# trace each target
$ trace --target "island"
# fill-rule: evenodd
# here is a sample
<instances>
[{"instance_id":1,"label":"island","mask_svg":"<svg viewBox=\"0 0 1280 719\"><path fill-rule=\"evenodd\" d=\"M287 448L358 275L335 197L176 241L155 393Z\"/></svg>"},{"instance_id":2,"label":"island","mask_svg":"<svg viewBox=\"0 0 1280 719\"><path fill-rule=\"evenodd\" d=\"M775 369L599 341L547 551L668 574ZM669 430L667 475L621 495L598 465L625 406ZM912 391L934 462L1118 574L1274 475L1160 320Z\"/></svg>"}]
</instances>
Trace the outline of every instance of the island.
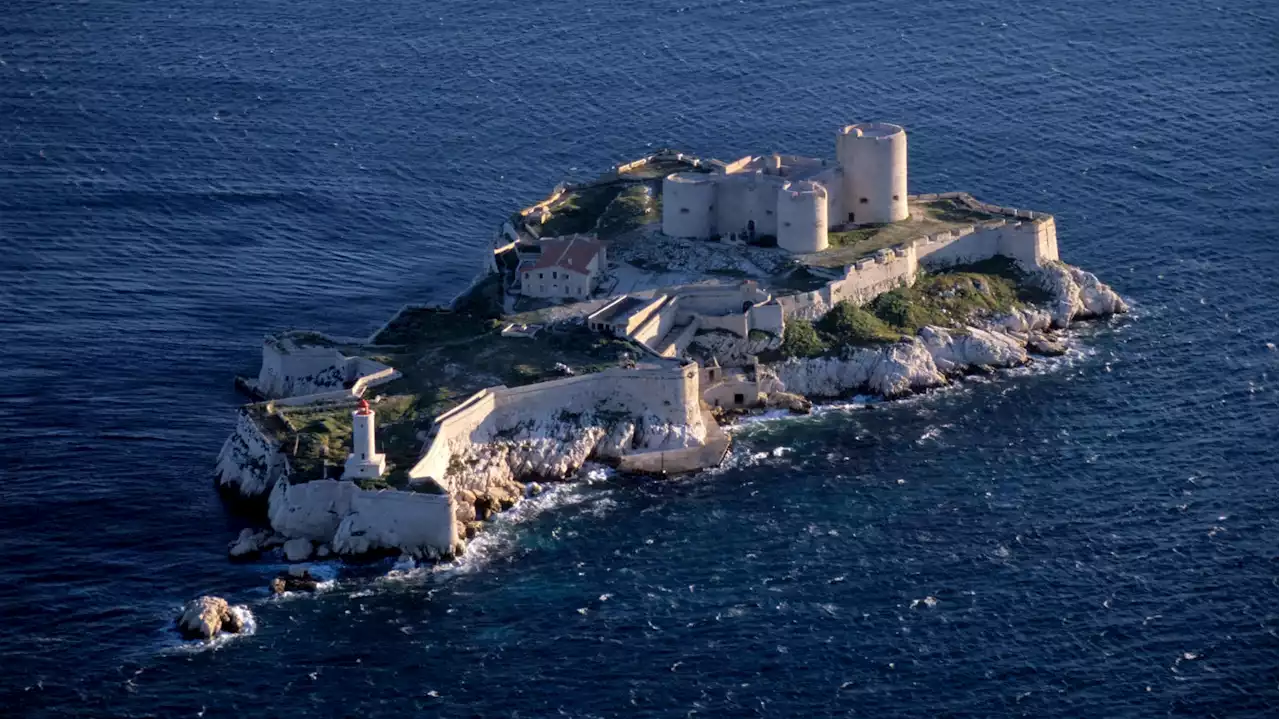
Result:
<instances>
[{"instance_id":1,"label":"island","mask_svg":"<svg viewBox=\"0 0 1280 719\"><path fill-rule=\"evenodd\" d=\"M1126 303L1097 277L1060 261L1053 215L990 204L965 193L907 194L907 133L898 125L863 122L837 131L835 160L771 153L725 162L666 149L615 167L591 182L559 185L543 200L510 215L481 254L482 272L447 306L407 305L367 338L344 338L313 331L290 331L264 339L259 375L235 380L250 397L217 459L214 482L226 500L258 514L264 527L246 530L230 545L232 557L251 557L279 546L289 561L396 552L429 561L457 556L488 520L550 482L572 479L590 461L612 464L624 472L666 475L718 466L730 448L725 426L741 413L772 407L807 413L812 401L865 393L894 398L940 386L966 374L1022 365L1064 351L1062 332L1074 321L1127 312Z\"/></svg>"}]
</instances>

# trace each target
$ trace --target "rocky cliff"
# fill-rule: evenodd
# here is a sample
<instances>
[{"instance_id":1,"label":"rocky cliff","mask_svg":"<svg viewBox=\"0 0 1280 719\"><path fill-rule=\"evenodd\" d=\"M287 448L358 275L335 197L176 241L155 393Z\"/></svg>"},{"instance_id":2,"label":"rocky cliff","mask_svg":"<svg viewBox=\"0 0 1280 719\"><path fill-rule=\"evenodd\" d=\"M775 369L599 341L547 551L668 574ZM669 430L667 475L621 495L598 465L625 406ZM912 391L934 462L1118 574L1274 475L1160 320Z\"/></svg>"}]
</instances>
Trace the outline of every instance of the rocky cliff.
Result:
<instances>
[{"instance_id":1,"label":"rocky cliff","mask_svg":"<svg viewBox=\"0 0 1280 719\"><path fill-rule=\"evenodd\" d=\"M948 377L985 369L1014 367L1029 362L1029 354L1061 354L1063 347L1050 331L1067 327L1071 321L1128 312L1128 306L1119 295L1092 274L1057 261L1041 269L1028 280L1053 295L1046 309L1018 308L1009 313L982 321L981 325L952 329L927 325L916 336L894 344L848 350L839 356L789 360L764 366L760 370L766 380L776 380L785 391L813 398L832 398L852 392L868 392L891 399L948 383Z\"/></svg>"}]
</instances>

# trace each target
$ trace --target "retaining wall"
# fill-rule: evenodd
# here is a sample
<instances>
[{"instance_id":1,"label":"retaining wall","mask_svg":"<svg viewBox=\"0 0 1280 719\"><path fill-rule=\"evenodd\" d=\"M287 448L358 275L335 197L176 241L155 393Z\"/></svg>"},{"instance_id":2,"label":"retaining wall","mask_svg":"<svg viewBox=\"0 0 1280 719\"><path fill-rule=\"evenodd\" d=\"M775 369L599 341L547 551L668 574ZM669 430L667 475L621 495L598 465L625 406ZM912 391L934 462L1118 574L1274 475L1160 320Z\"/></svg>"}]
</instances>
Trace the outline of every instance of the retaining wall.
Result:
<instances>
[{"instance_id":1,"label":"retaining wall","mask_svg":"<svg viewBox=\"0 0 1280 719\"><path fill-rule=\"evenodd\" d=\"M433 478L451 492L446 476L450 458L472 444L490 441L500 432L526 421L557 417L562 412L579 413L613 411L646 417L670 424L695 425L700 421L697 365L692 363L680 365L672 362L669 367L646 369L615 368L592 374L513 388L499 386L480 391L459 406L437 418L428 450L408 474L411 479Z\"/></svg>"}]
</instances>

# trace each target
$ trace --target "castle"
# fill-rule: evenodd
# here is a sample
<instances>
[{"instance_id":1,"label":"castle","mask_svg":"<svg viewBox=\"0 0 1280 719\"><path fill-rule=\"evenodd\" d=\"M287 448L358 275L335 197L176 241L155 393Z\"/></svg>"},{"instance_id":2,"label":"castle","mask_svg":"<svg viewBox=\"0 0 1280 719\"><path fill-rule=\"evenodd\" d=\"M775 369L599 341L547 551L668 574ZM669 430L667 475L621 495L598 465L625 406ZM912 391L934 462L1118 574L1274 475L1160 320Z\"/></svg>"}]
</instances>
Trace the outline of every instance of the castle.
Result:
<instances>
[{"instance_id":1,"label":"castle","mask_svg":"<svg viewBox=\"0 0 1280 719\"><path fill-rule=\"evenodd\" d=\"M897 222L908 218L907 171L907 140L904 128L893 124L877 122L845 126L836 134L837 162L789 155L748 156L707 173L676 172L663 180L662 233L674 237L704 239L715 236L748 238L775 236L779 247L794 253L818 252L828 248L827 231L843 226Z\"/></svg>"}]
</instances>

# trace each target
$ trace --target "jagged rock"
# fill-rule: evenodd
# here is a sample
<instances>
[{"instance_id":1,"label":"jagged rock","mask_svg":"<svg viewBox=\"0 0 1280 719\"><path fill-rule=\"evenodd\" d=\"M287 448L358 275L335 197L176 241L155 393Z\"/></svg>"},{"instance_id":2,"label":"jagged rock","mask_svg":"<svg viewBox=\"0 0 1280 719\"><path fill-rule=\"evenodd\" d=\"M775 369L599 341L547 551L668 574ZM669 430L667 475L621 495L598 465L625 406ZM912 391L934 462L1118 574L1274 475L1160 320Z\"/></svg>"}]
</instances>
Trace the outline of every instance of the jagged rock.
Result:
<instances>
[{"instance_id":1,"label":"jagged rock","mask_svg":"<svg viewBox=\"0 0 1280 719\"><path fill-rule=\"evenodd\" d=\"M531 482L526 487L526 495L532 497L537 496L543 493L546 489L539 482Z\"/></svg>"},{"instance_id":2,"label":"jagged rock","mask_svg":"<svg viewBox=\"0 0 1280 719\"><path fill-rule=\"evenodd\" d=\"M978 368L1018 366L1027 362L1028 357L1023 343L1008 334L969 327L959 331L932 326L922 328L919 336L932 358L937 369L944 373L952 374Z\"/></svg>"},{"instance_id":3,"label":"jagged rock","mask_svg":"<svg viewBox=\"0 0 1280 719\"><path fill-rule=\"evenodd\" d=\"M296 562L305 561L311 557L313 549L312 541L304 538L295 538L285 542L283 546L283 550L286 560L292 562Z\"/></svg>"},{"instance_id":4,"label":"jagged rock","mask_svg":"<svg viewBox=\"0 0 1280 719\"><path fill-rule=\"evenodd\" d=\"M1038 354L1048 356L1058 356L1066 353L1067 348L1064 342L1047 334L1037 332L1029 335L1027 339L1027 346L1029 350Z\"/></svg>"},{"instance_id":5,"label":"jagged rock","mask_svg":"<svg viewBox=\"0 0 1280 719\"><path fill-rule=\"evenodd\" d=\"M177 621L178 628L183 637L189 639L210 639L222 631L237 633L243 629L243 619L224 599L214 596L202 596L187 603Z\"/></svg>"},{"instance_id":6,"label":"jagged rock","mask_svg":"<svg viewBox=\"0 0 1280 719\"><path fill-rule=\"evenodd\" d=\"M311 574L309 568L303 566L291 567L287 572L282 572L273 579L270 585L272 593L279 594L286 592L306 591L311 592L316 591L320 582Z\"/></svg>"},{"instance_id":7,"label":"jagged rock","mask_svg":"<svg viewBox=\"0 0 1280 719\"><path fill-rule=\"evenodd\" d=\"M1036 308L1015 308L1006 314L993 318L990 323L990 329L1022 334L1049 329L1053 321L1049 312Z\"/></svg>"},{"instance_id":8,"label":"jagged rock","mask_svg":"<svg viewBox=\"0 0 1280 719\"><path fill-rule=\"evenodd\" d=\"M321 544L316 548L315 555L318 558L326 558L332 555L332 551L328 544Z\"/></svg>"},{"instance_id":9,"label":"jagged rock","mask_svg":"<svg viewBox=\"0 0 1280 719\"><path fill-rule=\"evenodd\" d=\"M255 530L245 527L234 541L229 544L228 554L231 558L245 558L255 556L263 551L267 546L272 534L269 530Z\"/></svg>"},{"instance_id":10,"label":"jagged rock","mask_svg":"<svg viewBox=\"0 0 1280 719\"><path fill-rule=\"evenodd\" d=\"M796 414L807 414L811 412L812 404L808 399L801 395L783 391L776 391L767 395L765 404L768 409L785 409Z\"/></svg>"},{"instance_id":11,"label":"jagged rock","mask_svg":"<svg viewBox=\"0 0 1280 719\"><path fill-rule=\"evenodd\" d=\"M782 363L769 366L765 371L771 372L785 391L811 397L836 397L851 391L866 390L885 397L897 397L927 388L945 384L945 378L935 365L932 357L921 341L915 339L878 348L853 350L842 357L825 357L788 360Z\"/></svg>"},{"instance_id":12,"label":"jagged rock","mask_svg":"<svg viewBox=\"0 0 1280 719\"><path fill-rule=\"evenodd\" d=\"M1071 320L1125 313L1129 308L1122 298L1093 274L1061 262L1053 262L1042 267L1034 276L1033 281L1053 295L1054 299L1050 309L1053 326L1059 328L1068 326Z\"/></svg>"}]
</instances>

